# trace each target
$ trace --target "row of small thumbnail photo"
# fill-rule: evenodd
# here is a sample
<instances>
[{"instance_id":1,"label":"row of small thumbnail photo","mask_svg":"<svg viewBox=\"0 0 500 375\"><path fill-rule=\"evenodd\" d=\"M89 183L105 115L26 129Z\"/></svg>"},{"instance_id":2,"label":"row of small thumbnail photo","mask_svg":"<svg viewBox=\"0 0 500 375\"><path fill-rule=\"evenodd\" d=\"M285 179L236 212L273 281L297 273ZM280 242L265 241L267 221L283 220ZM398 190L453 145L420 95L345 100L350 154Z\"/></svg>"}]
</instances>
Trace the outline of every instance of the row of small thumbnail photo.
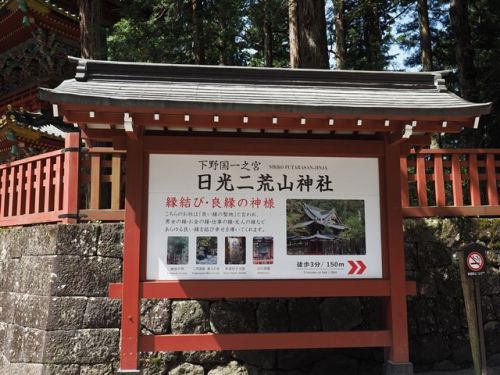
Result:
<instances>
[{"instance_id":1,"label":"row of small thumbnail photo","mask_svg":"<svg viewBox=\"0 0 500 375\"><path fill-rule=\"evenodd\" d=\"M200 236L195 239L196 252L195 262L190 261L189 256L190 241L195 241L191 238L186 236L169 236L167 240L167 264L172 265L183 265L193 263L200 265L215 265L219 264L219 241L223 241L223 246L224 252L223 257L224 264L247 264L247 238L243 236L228 236L221 238L214 236ZM272 264L274 257L274 244L273 237L268 236L264 237L253 237L251 247L251 255L253 264Z\"/></svg>"}]
</instances>

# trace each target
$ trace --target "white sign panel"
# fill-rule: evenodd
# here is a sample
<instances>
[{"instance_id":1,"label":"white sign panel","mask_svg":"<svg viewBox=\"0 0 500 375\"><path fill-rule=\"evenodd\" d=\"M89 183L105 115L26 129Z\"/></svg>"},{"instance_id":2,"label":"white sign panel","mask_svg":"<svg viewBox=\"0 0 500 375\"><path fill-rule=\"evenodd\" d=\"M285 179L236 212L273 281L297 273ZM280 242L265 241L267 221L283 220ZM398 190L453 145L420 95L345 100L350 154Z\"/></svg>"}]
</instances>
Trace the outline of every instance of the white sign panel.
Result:
<instances>
[{"instance_id":1,"label":"white sign panel","mask_svg":"<svg viewBox=\"0 0 500 375\"><path fill-rule=\"evenodd\" d=\"M227 279L311 279L334 278L382 278L379 178L377 158L342 158L199 155L150 155L149 182L147 276L148 280Z\"/></svg>"}]
</instances>

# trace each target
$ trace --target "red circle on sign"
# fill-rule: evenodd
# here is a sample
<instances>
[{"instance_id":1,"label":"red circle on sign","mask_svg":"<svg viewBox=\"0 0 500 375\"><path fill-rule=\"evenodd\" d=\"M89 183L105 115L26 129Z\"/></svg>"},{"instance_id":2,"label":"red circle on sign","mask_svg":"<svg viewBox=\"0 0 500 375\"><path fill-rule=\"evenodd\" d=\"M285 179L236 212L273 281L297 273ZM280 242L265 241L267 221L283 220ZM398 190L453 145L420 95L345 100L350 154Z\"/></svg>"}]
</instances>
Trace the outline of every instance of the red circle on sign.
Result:
<instances>
[{"instance_id":1,"label":"red circle on sign","mask_svg":"<svg viewBox=\"0 0 500 375\"><path fill-rule=\"evenodd\" d=\"M469 253L466 260L469 270L474 271L476 272L481 270L483 268L484 264L484 259L482 255L480 253L476 252L472 252L470 253Z\"/></svg>"}]
</instances>

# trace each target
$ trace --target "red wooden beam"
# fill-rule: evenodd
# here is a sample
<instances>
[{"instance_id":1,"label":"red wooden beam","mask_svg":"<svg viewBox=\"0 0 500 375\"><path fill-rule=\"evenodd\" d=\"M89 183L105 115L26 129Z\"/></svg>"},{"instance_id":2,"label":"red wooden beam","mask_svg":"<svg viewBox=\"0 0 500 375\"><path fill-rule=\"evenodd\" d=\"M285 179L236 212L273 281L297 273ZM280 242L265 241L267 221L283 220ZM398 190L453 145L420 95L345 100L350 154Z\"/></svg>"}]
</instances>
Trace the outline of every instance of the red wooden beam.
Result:
<instances>
[{"instance_id":1,"label":"red wooden beam","mask_svg":"<svg viewBox=\"0 0 500 375\"><path fill-rule=\"evenodd\" d=\"M389 280L252 280L236 281L228 280L224 281L208 280L201 281L149 281L140 283L140 298L169 298L173 299L196 298L282 298L305 297L324 297L335 296L339 297L354 296L390 296ZM109 298L122 299L123 284L119 283L109 284ZM416 295L416 283L412 281L406 281L406 294L411 295Z\"/></svg>"},{"instance_id":2,"label":"red wooden beam","mask_svg":"<svg viewBox=\"0 0 500 375\"><path fill-rule=\"evenodd\" d=\"M261 155L320 156L335 156L339 157L346 156L373 157L382 156L384 148L382 141L371 141L353 140L348 142L344 140L322 139L281 139L262 138L247 140L245 141L251 143L251 147L242 147L242 143L221 137L202 137L192 136L188 138L180 136L157 137L153 136L145 136L144 145L146 151L152 153L158 152L163 153L210 154L239 155Z\"/></svg>"},{"instance_id":3,"label":"red wooden beam","mask_svg":"<svg viewBox=\"0 0 500 375\"><path fill-rule=\"evenodd\" d=\"M398 145L386 144L384 172L384 189L381 202L385 207L385 216L382 223L382 229L387 237L385 253L389 264L388 275L390 282L390 295L387 299L386 310L386 321L391 334L391 345L386 352L386 359L398 363L407 363L409 359L409 353L406 298L407 294L405 282L405 267L403 237L403 219L401 203L400 149Z\"/></svg>"},{"instance_id":4,"label":"red wooden beam","mask_svg":"<svg viewBox=\"0 0 500 375\"><path fill-rule=\"evenodd\" d=\"M125 221L123 267L123 273L122 277L124 288L122 304L120 370L136 370L138 366L140 315L140 298L139 285L140 277L141 243L143 220L143 204L144 186L143 161L145 157L143 149L143 138L141 134L137 140L127 138L127 148L126 175L127 181L125 203Z\"/></svg>"},{"instance_id":5,"label":"red wooden beam","mask_svg":"<svg viewBox=\"0 0 500 375\"><path fill-rule=\"evenodd\" d=\"M300 332L266 333L212 334L153 335L147 336L140 336L139 347L141 352L176 351L203 350L246 350L279 349L324 348L382 347L387 347L391 345L390 331L385 330L378 331L320 332Z\"/></svg>"}]
</instances>

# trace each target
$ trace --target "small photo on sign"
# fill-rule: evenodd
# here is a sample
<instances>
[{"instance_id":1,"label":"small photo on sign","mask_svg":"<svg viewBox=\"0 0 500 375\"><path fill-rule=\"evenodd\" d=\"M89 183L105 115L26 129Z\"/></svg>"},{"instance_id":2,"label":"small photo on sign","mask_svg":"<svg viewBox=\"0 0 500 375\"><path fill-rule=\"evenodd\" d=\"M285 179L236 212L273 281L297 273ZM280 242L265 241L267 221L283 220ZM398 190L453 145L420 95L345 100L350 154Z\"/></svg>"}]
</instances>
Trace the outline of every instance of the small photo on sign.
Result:
<instances>
[{"instance_id":1,"label":"small photo on sign","mask_svg":"<svg viewBox=\"0 0 500 375\"><path fill-rule=\"evenodd\" d=\"M169 236L167 242L167 264L177 264L175 265L184 264L188 264L189 242L189 238L182 236Z\"/></svg>"},{"instance_id":2,"label":"small photo on sign","mask_svg":"<svg viewBox=\"0 0 500 375\"><path fill-rule=\"evenodd\" d=\"M196 264L201 264L210 265L217 264L217 237L197 237L196 242Z\"/></svg>"},{"instance_id":3,"label":"small photo on sign","mask_svg":"<svg viewBox=\"0 0 500 375\"><path fill-rule=\"evenodd\" d=\"M313 200L301 199L286 200L287 225L287 255L366 255L366 248L365 208L364 200L338 199L317 199Z\"/></svg>"},{"instance_id":4,"label":"small photo on sign","mask_svg":"<svg viewBox=\"0 0 500 375\"><path fill-rule=\"evenodd\" d=\"M273 264L273 237L253 237L253 264Z\"/></svg>"},{"instance_id":5,"label":"small photo on sign","mask_svg":"<svg viewBox=\"0 0 500 375\"><path fill-rule=\"evenodd\" d=\"M225 264L245 264L246 260L246 237L225 237Z\"/></svg>"}]
</instances>

